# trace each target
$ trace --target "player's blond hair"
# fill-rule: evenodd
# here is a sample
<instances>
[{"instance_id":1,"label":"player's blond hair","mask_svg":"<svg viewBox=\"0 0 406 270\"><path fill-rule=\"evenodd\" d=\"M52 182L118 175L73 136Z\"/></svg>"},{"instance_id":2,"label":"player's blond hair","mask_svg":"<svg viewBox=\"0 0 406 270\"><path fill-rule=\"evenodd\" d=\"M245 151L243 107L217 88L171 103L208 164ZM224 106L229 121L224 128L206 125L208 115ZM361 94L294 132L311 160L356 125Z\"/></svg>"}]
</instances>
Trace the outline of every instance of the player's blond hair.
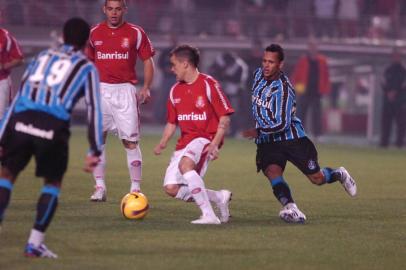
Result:
<instances>
[{"instance_id":1,"label":"player's blond hair","mask_svg":"<svg viewBox=\"0 0 406 270\"><path fill-rule=\"evenodd\" d=\"M104 5L106 6L108 1L114 1L121 2L125 8L126 6L127 8L126 0L105 0L105 4Z\"/></svg>"}]
</instances>

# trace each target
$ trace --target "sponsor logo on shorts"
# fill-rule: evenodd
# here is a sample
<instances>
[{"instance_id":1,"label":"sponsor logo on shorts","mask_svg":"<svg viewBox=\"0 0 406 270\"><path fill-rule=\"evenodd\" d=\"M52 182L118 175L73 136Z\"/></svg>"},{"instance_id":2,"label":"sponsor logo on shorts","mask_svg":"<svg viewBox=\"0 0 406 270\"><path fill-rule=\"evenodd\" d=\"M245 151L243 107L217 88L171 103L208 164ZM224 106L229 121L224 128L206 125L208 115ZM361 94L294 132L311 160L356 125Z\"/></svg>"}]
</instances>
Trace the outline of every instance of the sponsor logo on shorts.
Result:
<instances>
[{"instance_id":1,"label":"sponsor logo on shorts","mask_svg":"<svg viewBox=\"0 0 406 270\"><path fill-rule=\"evenodd\" d=\"M54 131L52 130L48 130L50 131L40 129L35 127L31 124L26 125L26 124L19 122L17 122L15 126L15 130L19 132L31 135L37 137L49 140L52 140L54 136Z\"/></svg>"},{"instance_id":2,"label":"sponsor logo on shorts","mask_svg":"<svg viewBox=\"0 0 406 270\"><path fill-rule=\"evenodd\" d=\"M316 162L313 160L309 160L308 163L308 167L310 170L314 170L316 167Z\"/></svg>"},{"instance_id":3,"label":"sponsor logo on shorts","mask_svg":"<svg viewBox=\"0 0 406 270\"><path fill-rule=\"evenodd\" d=\"M140 167L141 165L141 161L139 160L135 160L131 162L131 166L136 167Z\"/></svg>"},{"instance_id":4,"label":"sponsor logo on shorts","mask_svg":"<svg viewBox=\"0 0 406 270\"><path fill-rule=\"evenodd\" d=\"M196 154L194 151L190 150L189 151L188 149L187 154L191 154L193 156L197 155Z\"/></svg>"}]
</instances>

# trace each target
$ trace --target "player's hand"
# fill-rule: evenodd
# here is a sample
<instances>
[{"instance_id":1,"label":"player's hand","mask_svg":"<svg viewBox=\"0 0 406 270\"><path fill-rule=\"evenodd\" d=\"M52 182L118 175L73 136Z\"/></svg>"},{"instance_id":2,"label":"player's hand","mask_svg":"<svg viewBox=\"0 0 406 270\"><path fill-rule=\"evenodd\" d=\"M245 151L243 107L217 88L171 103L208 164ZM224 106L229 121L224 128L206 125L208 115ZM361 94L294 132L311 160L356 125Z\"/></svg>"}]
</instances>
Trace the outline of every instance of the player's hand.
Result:
<instances>
[{"instance_id":1,"label":"player's hand","mask_svg":"<svg viewBox=\"0 0 406 270\"><path fill-rule=\"evenodd\" d=\"M257 129L253 128L246 130L242 132L242 136L245 138L249 139L253 139L257 138L258 134Z\"/></svg>"},{"instance_id":2,"label":"player's hand","mask_svg":"<svg viewBox=\"0 0 406 270\"><path fill-rule=\"evenodd\" d=\"M97 156L87 155L85 159L85 165L83 169L85 172L89 172L89 173L93 172L94 169L99 162L100 160L101 159Z\"/></svg>"},{"instance_id":3,"label":"player's hand","mask_svg":"<svg viewBox=\"0 0 406 270\"><path fill-rule=\"evenodd\" d=\"M162 143L159 143L159 144L155 146L154 150L153 150L155 155L160 155L165 148L166 148L166 144Z\"/></svg>"},{"instance_id":4,"label":"player's hand","mask_svg":"<svg viewBox=\"0 0 406 270\"><path fill-rule=\"evenodd\" d=\"M151 98L150 91L148 88L142 88L138 93L137 98L140 103L141 104L145 104L149 102Z\"/></svg>"},{"instance_id":5,"label":"player's hand","mask_svg":"<svg viewBox=\"0 0 406 270\"><path fill-rule=\"evenodd\" d=\"M212 143L211 142L203 152L202 154L203 154L207 153L209 159L212 160L216 160L219 156L219 150L218 146Z\"/></svg>"}]
</instances>

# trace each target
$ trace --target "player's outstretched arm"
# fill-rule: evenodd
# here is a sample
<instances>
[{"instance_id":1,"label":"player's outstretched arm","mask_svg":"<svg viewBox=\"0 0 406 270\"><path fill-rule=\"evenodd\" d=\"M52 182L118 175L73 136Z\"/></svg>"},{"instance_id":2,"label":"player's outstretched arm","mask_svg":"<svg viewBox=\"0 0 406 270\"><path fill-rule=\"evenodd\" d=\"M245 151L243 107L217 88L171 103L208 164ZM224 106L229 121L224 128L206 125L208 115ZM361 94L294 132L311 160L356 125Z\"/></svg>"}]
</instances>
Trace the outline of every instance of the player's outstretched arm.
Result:
<instances>
[{"instance_id":1,"label":"player's outstretched arm","mask_svg":"<svg viewBox=\"0 0 406 270\"><path fill-rule=\"evenodd\" d=\"M176 125L171 123L167 123L163 132L162 138L161 139L159 143L154 148L154 153L155 155L159 155L163 152L161 151L166 148L168 142L176 131Z\"/></svg>"}]
</instances>

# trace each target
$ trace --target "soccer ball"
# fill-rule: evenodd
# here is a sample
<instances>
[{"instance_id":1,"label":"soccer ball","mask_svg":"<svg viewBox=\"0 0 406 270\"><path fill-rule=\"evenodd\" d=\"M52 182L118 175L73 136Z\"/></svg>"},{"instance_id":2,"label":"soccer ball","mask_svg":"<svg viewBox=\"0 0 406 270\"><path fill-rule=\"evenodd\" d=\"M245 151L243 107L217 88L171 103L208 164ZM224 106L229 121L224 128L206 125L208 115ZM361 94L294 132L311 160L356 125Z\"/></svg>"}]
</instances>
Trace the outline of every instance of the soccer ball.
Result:
<instances>
[{"instance_id":1,"label":"soccer ball","mask_svg":"<svg viewBox=\"0 0 406 270\"><path fill-rule=\"evenodd\" d=\"M147 214L149 206L147 197L142 193L138 192L132 192L127 194L123 197L123 198L121 202L121 212L125 218L129 219L133 219L135 220L144 218Z\"/></svg>"}]
</instances>

